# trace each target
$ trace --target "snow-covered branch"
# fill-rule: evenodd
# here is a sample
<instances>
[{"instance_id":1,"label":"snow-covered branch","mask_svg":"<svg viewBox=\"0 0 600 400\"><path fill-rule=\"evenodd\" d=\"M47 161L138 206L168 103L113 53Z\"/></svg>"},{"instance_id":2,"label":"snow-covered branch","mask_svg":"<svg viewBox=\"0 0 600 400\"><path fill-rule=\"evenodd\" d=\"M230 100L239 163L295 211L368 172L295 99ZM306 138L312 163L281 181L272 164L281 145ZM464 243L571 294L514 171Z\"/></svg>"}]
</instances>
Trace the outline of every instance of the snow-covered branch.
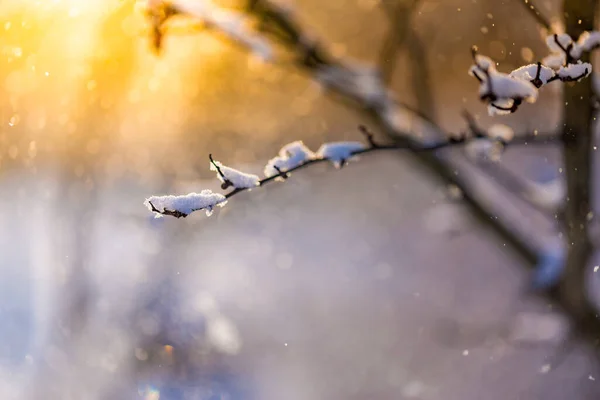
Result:
<instances>
[{"instance_id":1,"label":"snow-covered branch","mask_svg":"<svg viewBox=\"0 0 600 400\"><path fill-rule=\"evenodd\" d=\"M210 163L210 169L217 172L217 178L222 182L221 187L224 190L230 187L239 188L250 189L259 185L259 178L257 175L249 174L239 171L230 167L225 166L221 163L213 159L212 154L209 155Z\"/></svg>"},{"instance_id":2,"label":"snow-covered branch","mask_svg":"<svg viewBox=\"0 0 600 400\"><path fill-rule=\"evenodd\" d=\"M540 62L524 66L514 70L508 74L497 71L495 63L490 58L480 55L476 47L472 47L472 52L474 64L469 68L469 74L477 79L480 84L479 93L480 99L488 104L488 111L490 115L500 115L514 113L524 101L532 103L538 99L538 89L545 85L557 80L564 82L578 81L590 75L593 67L590 63L579 61L584 54L600 47L600 32L583 32L576 43L568 34L554 34L547 37L546 43L551 53Z\"/></svg>"},{"instance_id":3,"label":"snow-covered branch","mask_svg":"<svg viewBox=\"0 0 600 400\"><path fill-rule=\"evenodd\" d=\"M215 206L224 206L229 199L238 193L273 182L285 180L294 172L315 164L325 162L330 162L337 168L341 168L359 155L382 150L407 150L415 152L432 152L443 148L460 145L486 144L480 153L488 152L490 158L492 150L497 155L511 142L514 136L512 129L504 125L494 125L487 130L477 129L474 135L463 134L450 136L451 140L439 142L433 145L423 146L416 145L409 142L399 142L387 144L381 144L375 141L373 133L361 125L360 132L364 135L366 143L353 141L324 143L317 152L313 152L300 141L295 141L284 146L276 157L268 161L264 171L265 178L260 179L255 175L242 172L226 166L209 156L211 170L215 171L223 189L232 188L231 192L224 194L214 193L209 190L178 196L169 195L163 196L152 196L144 202L148 209L159 217L163 215L173 216L177 218L185 217L195 211L204 210L210 216ZM521 139L518 143L525 143L527 139ZM531 136L528 140L535 140L535 136Z\"/></svg>"},{"instance_id":4,"label":"snow-covered branch","mask_svg":"<svg viewBox=\"0 0 600 400\"><path fill-rule=\"evenodd\" d=\"M264 169L264 175L269 178L274 176L282 179L287 178L287 174L282 175L282 171L289 171L311 160L315 159L315 154L310 149L306 147L302 141L295 141L285 146L280 150L279 155L268 161Z\"/></svg>"},{"instance_id":5,"label":"snow-covered branch","mask_svg":"<svg viewBox=\"0 0 600 400\"><path fill-rule=\"evenodd\" d=\"M199 193L191 193L184 195L175 196L171 195L161 196L152 196L145 200L144 204L153 212L163 215L169 215L177 218L184 217L195 211L201 210L205 210L207 216L211 215L215 206L223 207L227 201L224 195L207 190L203 190Z\"/></svg>"}]
</instances>

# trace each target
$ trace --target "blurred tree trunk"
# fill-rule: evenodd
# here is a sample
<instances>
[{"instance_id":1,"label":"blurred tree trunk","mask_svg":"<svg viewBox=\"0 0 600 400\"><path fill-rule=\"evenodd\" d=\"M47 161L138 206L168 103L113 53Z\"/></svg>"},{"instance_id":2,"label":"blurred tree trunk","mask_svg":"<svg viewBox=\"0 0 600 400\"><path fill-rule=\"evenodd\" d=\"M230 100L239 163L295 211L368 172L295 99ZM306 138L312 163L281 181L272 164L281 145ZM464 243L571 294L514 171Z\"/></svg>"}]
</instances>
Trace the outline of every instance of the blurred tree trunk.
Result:
<instances>
[{"instance_id":1,"label":"blurred tree trunk","mask_svg":"<svg viewBox=\"0 0 600 400\"><path fill-rule=\"evenodd\" d=\"M588 221L592 207L591 195L592 181L592 152L594 109L592 79L585 79L580 82L565 85L564 98L564 130L562 136L567 187L567 199L565 213L565 220L568 248L567 264L562 289L562 294L570 310L580 319L586 319L595 315L594 310L586 295L585 273L593 250L588 231ZM575 39L584 31L594 29L597 0L564 0L563 7L567 32ZM584 57L583 61L589 61L589 54Z\"/></svg>"},{"instance_id":2,"label":"blurred tree trunk","mask_svg":"<svg viewBox=\"0 0 600 400\"><path fill-rule=\"evenodd\" d=\"M379 61L383 81L390 87L392 83L392 77L395 70L399 51L405 49L408 54L408 67L410 71L412 87L419 112L431 120L435 121L436 117L433 95L431 89L431 79L429 68L427 49L413 26L413 19L416 11L421 3L421 0L410 0L395 2L383 2L385 11L388 15L390 26L390 31L384 39Z\"/></svg>"},{"instance_id":3,"label":"blurred tree trunk","mask_svg":"<svg viewBox=\"0 0 600 400\"><path fill-rule=\"evenodd\" d=\"M410 57L411 67L413 92L416 97L418 107L421 113L432 121L436 121L436 115L435 104L431 87L431 76L429 70L429 63L428 59L427 48L415 30L413 28L409 34L409 39L407 44Z\"/></svg>"}]
</instances>

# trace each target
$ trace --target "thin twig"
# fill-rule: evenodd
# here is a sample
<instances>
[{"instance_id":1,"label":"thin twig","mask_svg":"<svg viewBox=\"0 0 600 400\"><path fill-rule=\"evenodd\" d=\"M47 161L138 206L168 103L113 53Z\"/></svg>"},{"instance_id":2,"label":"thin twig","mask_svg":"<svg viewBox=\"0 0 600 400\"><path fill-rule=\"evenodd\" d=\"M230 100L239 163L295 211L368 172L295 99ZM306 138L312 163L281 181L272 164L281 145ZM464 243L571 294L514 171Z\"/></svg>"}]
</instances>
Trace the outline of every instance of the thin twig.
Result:
<instances>
[{"instance_id":1,"label":"thin twig","mask_svg":"<svg viewBox=\"0 0 600 400\"><path fill-rule=\"evenodd\" d=\"M351 156L361 155L383 150L408 150L417 153L423 153L434 152L438 150L448 148L467 143L469 139L465 138L443 141L430 145L423 146L410 141L406 141L383 144L377 143L374 138L374 134L365 125L360 125L359 130L367 139L369 146L363 149L352 152ZM329 161L327 158L315 158L306 161L296 166L285 171L274 165L274 167L278 173L260 180L258 186L261 187L267 184L275 181L279 178L288 179L291 173L308 167L309 166ZM151 211L156 213L173 216L180 218L188 215L176 210L159 210L149 201ZM239 193L249 190L251 188L235 188L224 196L228 199ZM220 176L225 179L223 174L211 155L209 155L210 160L216 168Z\"/></svg>"},{"instance_id":2,"label":"thin twig","mask_svg":"<svg viewBox=\"0 0 600 400\"><path fill-rule=\"evenodd\" d=\"M379 145L375 142L374 137L374 133L370 131L367 127L363 125L359 125L359 131L364 135L371 147L376 147Z\"/></svg>"},{"instance_id":3,"label":"thin twig","mask_svg":"<svg viewBox=\"0 0 600 400\"><path fill-rule=\"evenodd\" d=\"M542 67L542 65L540 61L538 61L537 64L536 74L534 78L531 82L535 87L539 89L543 84L543 82L540 78Z\"/></svg>"},{"instance_id":4,"label":"thin twig","mask_svg":"<svg viewBox=\"0 0 600 400\"><path fill-rule=\"evenodd\" d=\"M554 41L557 46L565 53L565 63L566 65L576 62L575 58L571 55L571 51L573 47L573 43L571 42L566 48L562 45L558 39L558 34L555 33L553 36Z\"/></svg>"},{"instance_id":5,"label":"thin twig","mask_svg":"<svg viewBox=\"0 0 600 400\"><path fill-rule=\"evenodd\" d=\"M280 177L284 179L284 180L288 179L289 175L288 176L288 171L284 171L280 169L281 168L276 165L273 165L273 167L278 173L279 174L275 176L275 178ZM261 185L260 181L259 183L259 187Z\"/></svg>"},{"instance_id":6,"label":"thin twig","mask_svg":"<svg viewBox=\"0 0 600 400\"><path fill-rule=\"evenodd\" d=\"M222 179L222 183L221 188L224 190L228 188L233 186L233 183L225 176L220 167L214 160L211 153L210 155L209 153L209 159L211 163L215 168L218 174L221 178Z\"/></svg>"},{"instance_id":7,"label":"thin twig","mask_svg":"<svg viewBox=\"0 0 600 400\"><path fill-rule=\"evenodd\" d=\"M410 150L416 153L425 152L430 152L464 143L464 141L459 141L457 142L451 141L441 142L432 146L420 147L407 143L378 144L374 143L370 146L364 149L353 152L350 154L353 156L370 153L383 150ZM330 161L326 158L315 158L307 161L297 166L284 171L280 170L279 168L275 167L279 174L264 178L259 181L259 186L263 186L281 177L286 178L293 172L300 170L312 165ZM228 199L241 192L248 190L248 188L237 188L224 195ZM153 209L152 211L157 211Z\"/></svg>"},{"instance_id":8,"label":"thin twig","mask_svg":"<svg viewBox=\"0 0 600 400\"><path fill-rule=\"evenodd\" d=\"M473 75L482 83L486 83L487 85L486 92L480 95L480 100L488 100L492 103L497 100L496 96L493 91L492 82L489 71L488 67L482 67L477 60L478 50L478 46L471 46L471 53L473 61L477 68L484 73L485 79L478 76L474 70Z\"/></svg>"}]
</instances>

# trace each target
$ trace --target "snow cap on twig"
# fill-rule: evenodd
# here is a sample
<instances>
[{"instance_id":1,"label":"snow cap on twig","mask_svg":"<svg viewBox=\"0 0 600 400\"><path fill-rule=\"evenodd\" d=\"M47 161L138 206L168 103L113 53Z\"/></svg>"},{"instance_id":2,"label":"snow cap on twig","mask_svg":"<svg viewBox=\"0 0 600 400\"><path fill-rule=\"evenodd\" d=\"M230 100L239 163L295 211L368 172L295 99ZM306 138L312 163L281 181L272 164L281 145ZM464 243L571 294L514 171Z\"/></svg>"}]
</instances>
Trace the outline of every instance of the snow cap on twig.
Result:
<instances>
[{"instance_id":1,"label":"snow cap on twig","mask_svg":"<svg viewBox=\"0 0 600 400\"><path fill-rule=\"evenodd\" d=\"M226 189L231 186L238 189L252 188L260 185L260 179L257 175L245 173L224 165L218 161L213 160L212 155L209 155L210 161L210 171L217 171L217 177L222 183L222 189Z\"/></svg>"},{"instance_id":2,"label":"snow cap on twig","mask_svg":"<svg viewBox=\"0 0 600 400\"><path fill-rule=\"evenodd\" d=\"M575 64L569 64L563 67L560 67L557 74L562 81L578 81L590 75L592 71L592 65L589 63L583 63L579 61Z\"/></svg>"},{"instance_id":3,"label":"snow cap on twig","mask_svg":"<svg viewBox=\"0 0 600 400\"><path fill-rule=\"evenodd\" d=\"M338 168L340 168L355 155L355 153L366 149L366 145L362 142L349 141L345 142L338 142L324 143L319 149L317 153L318 157L329 160Z\"/></svg>"},{"instance_id":4,"label":"snow cap on twig","mask_svg":"<svg viewBox=\"0 0 600 400\"><path fill-rule=\"evenodd\" d=\"M574 46L573 40L569 34L565 33L557 34L550 35L546 37L546 43L550 51L554 53L558 53L565 52L570 46Z\"/></svg>"},{"instance_id":5,"label":"snow cap on twig","mask_svg":"<svg viewBox=\"0 0 600 400\"><path fill-rule=\"evenodd\" d=\"M306 147L302 141L296 141L286 145L280 150L279 155L268 161L263 173L266 177L270 177L279 175L283 172L285 172L315 158L315 154L307 147Z\"/></svg>"},{"instance_id":6,"label":"snow cap on twig","mask_svg":"<svg viewBox=\"0 0 600 400\"><path fill-rule=\"evenodd\" d=\"M472 49L474 61L474 65L469 68L469 75L477 77L477 76L484 77L486 74L486 72L496 72L495 62L490 58L477 53L478 49L474 46Z\"/></svg>"},{"instance_id":7,"label":"snow cap on twig","mask_svg":"<svg viewBox=\"0 0 600 400\"><path fill-rule=\"evenodd\" d=\"M537 87L541 85L541 65L537 70L533 80L531 81L522 78L529 70L519 71L514 71L513 76L499 72L493 66L493 62L487 57L479 55L477 47L474 46L471 51L473 56L474 64L469 70L469 74L475 77L480 83L479 94L481 100L488 102L488 105L502 112L497 112L491 109L489 114L498 113L509 113L514 112L523 101L532 102L536 102L538 94Z\"/></svg>"},{"instance_id":8,"label":"snow cap on twig","mask_svg":"<svg viewBox=\"0 0 600 400\"><path fill-rule=\"evenodd\" d=\"M550 68L539 63L537 64L532 64L521 67L512 71L509 75L512 79L513 78L524 80L530 82L535 86L539 88L544 84L547 84L555 75L554 71Z\"/></svg>"},{"instance_id":9,"label":"snow cap on twig","mask_svg":"<svg viewBox=\"0 0 600 400\"><path fill-rule=\"evenodd\" d=\"M561 67L566 63L566 57L564 53L554 53L547 56L542 59L542 64L543 64L554 70L558 70Z\"/></svg>"},{"instance_id":10,"label":"snow cap on twig","mask_svg":"<svg viewBox=\"0 0 600 400\"><path fill-rule=\"evenodd\" d=\"M482 98L488 97L495 100L519 99L534 103L537 99L537 89L531 82L519 79L516 79L506 74L498 72L489 73L489 79L485 79L481 84L479 93Z\"/></svg>"},{"instance_id":11,"label":"snow cap on twig","mask_svg":"<svg viewBox=\"0 0 600 400\"><path fill-rule=\"evenodd\" d=\"M579 37L577 43L578 46L582 51L589 52L599 47L600 47L600 32L596 31L588 32L590 31L584 31Z\"/></svg>"},{"instance_id":12,"label":"snow cap on twig","mask_svg":"<svg viewBox=\"0 0 600 400\"><path fill-rule=\"evenodd\" d=\"M150 211L154 212L158 218L162 215L170 215L178 218L185 217L194 211L205 210L207 216L211 215L215 206L218 205L221 207L225 205L227 201L224 195L207 190L204 190L199 193L190 193L186 195L174 196L175 195L157 196L152 196L146 199L144 203Z\"/></svg>"}]
</instances>

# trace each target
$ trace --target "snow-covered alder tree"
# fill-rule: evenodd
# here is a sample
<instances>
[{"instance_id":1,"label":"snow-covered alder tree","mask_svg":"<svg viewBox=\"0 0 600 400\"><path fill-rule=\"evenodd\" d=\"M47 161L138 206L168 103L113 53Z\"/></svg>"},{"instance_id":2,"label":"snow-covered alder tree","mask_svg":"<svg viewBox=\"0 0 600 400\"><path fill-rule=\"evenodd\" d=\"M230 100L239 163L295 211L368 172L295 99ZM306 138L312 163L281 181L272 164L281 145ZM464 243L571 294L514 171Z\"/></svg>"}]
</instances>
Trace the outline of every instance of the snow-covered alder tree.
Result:
<instances>
[{"instance_id":1,"label":"snow-covered alder tree","mask_svg":"<svg viewBox=\"0 0 600 400\"><path fill-rule=\"evenodd\" d=\"M290 9L268 0L249 0L245 16L222 9L207 0L149 0L147 4L150 21L153 28L153 44L158 51L163 44L163 37L168 31L166 23L171 16L182 15L200 20L245 46L251 51L267 59L272 57L275 45L280 45L294 55L295 65L310 73L316 83L355 102L369 112L393 141L385 144L377 143L370 131L361 126L366 142L324 143L315 153L298 140L290 143L264 165L264 178L228 167L210 157L210 168L216 172L224 190L231 189L228 193L219 194L206 191L179 196L153 196L144 201L149 210L159 216L185 217L195 211L204 209L209 215L216 205L222 206L236 193L288 178L292 172L317 163L328 161L341 168L355 156L380 150L394 150L430 153L439 165L451 165L437 150L457 145L463 147L468 158L483 163L498 160L507 145L540 141L537 132L518 135L507 125L496 124L486 129L480 128L471 114L465 114L469 130L457 134L445 133L434 121L401 104L386 84L389 72L381 73L379 68L343 58L334 57L316 38L305 33ZM544 209L566 204L561 229L567 232L568 241L544 246L536 255L540 267L535 286L549 287L565 281L568 293L565 300L582 321L595 313L588 296L583 293L582 271L591 251L591 244L585 229L590 211L589 189L590 175L591 122L593 114L591 82L565 86L565 96L576 101L565 101L565 124L560 140L564 143L567 184L546 186L519 183L519 196ZM523 103L536 103L543 85L578 82L590 76L592 69L588 54L600 46L600 32L594 30L594 19L597 0L564 0L565 32L544 18L530 0L521 1L547 33L545 40L549 54L539 61L507 72L499 71L495 62L472 47L473 64L467 72L479 82L478 96L487 106L489 115L503 115L516 112ZM477 196L470 194L466 184L458 174L442 174L463 193L465 199L482 208ZM257 31L249 29L248 19L256 20ZM392 6L382 1L385 10Z\"/></svg>"}]
</instances>

